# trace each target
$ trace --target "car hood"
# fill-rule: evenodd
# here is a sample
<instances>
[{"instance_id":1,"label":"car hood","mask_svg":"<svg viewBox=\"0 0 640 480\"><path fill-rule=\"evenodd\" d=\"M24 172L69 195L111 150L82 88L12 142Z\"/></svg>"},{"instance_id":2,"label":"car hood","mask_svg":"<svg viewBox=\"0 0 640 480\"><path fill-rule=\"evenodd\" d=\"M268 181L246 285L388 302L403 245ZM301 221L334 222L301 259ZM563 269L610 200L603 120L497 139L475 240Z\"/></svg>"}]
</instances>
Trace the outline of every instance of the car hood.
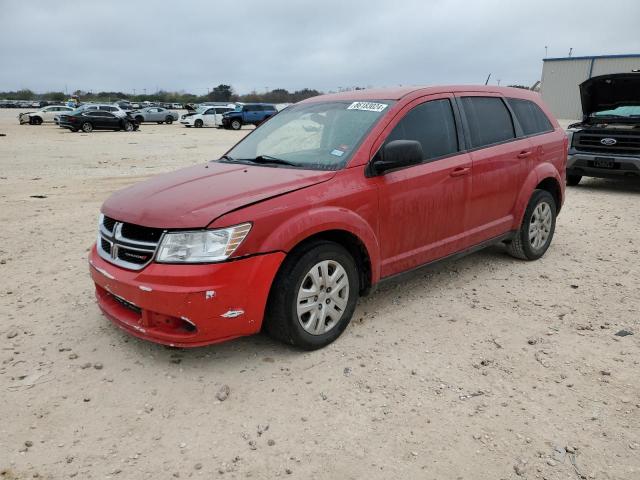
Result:
<instances>
[{"instance_id":1,"label":"car hood","mask_svg":"<svg viewBox=\"0 0 640 480\"><path fill-rule=\"evenodd\" d=\"M593 77L580 84L580 92L583 114L585 118L594 113L599 111L603 111L626 105L640 105L640 73L621 73L619 74L612 74Z\"/></svg>"},{"instance_id":2,"label":"car hood","mask_svg":"<svg viewBox=\"0 0 640 480\"><path fill-rule=\"evenodd\" d=\"M335 175L335 171L320 171L215 162L210 162L154 177L115 193L106 200L102 207L102 213L120 221L154 228L203 228L222 215L242 207L326 181Z\"/></svg>"}]
</instances>

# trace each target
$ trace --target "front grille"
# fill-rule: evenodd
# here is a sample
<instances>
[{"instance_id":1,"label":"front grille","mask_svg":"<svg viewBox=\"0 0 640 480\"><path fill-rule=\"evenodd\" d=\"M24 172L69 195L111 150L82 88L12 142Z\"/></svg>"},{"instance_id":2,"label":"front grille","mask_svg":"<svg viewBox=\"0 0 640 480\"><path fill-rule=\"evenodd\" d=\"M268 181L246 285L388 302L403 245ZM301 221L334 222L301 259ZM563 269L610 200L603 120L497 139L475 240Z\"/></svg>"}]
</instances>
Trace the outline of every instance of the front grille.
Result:
<instances>
[{"instance_id":1,"label":"front grille","mask_svg":"<svg viewBox=\"0 0 640 480\"><path fill-rule=\"evenodd\" d=\"M587 131L585 132L576 132L573 136L573 146L578 150L587 152L616 154L631 155L640 154L640 132L634 131L608 131L593 132ZM612 139L616 142L612 145L605 145L600 142L604 139Z\"/></svg>"},{"instance_id":2,"label":"front grille","mask_svg":"<svg viewBox=\"0 0 640 480\"><path fill-rule=\"evenodd\" d=\"M132 270L140 270L152 261L163 233L162 229L147 227L121 222L103 215L100 222L99 237L97 242L99 255L108 262Z\"/></svg>"}]
</instances>

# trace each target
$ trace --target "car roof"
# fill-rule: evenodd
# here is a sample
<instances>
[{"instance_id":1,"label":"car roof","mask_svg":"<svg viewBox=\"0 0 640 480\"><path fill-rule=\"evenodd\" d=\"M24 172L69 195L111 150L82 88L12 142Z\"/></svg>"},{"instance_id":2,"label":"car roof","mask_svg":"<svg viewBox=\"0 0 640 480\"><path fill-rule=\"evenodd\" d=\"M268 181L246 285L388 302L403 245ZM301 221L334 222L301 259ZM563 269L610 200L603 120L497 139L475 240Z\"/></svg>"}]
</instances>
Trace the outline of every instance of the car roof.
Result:
<instances>
[{"instance_id":1,"label":"car roof","mask_svg":"<svg viewBox=\"0 0 640 480\"><path fill-rule=\"evenodd\" d=\"M411 97L411 99L423 96L444 93L475 92L497 93L507 96L519 98L539 98L539 94L529 90L507 87L476 85L443 85L439 86L414 86L387 88L380 88L348 91L344 92L327 94L309 98L300 103L311 103L321 101L343 101L347 100L356 101L389 100L400 100L406 97Z\"/></svg>"}]
</instances>

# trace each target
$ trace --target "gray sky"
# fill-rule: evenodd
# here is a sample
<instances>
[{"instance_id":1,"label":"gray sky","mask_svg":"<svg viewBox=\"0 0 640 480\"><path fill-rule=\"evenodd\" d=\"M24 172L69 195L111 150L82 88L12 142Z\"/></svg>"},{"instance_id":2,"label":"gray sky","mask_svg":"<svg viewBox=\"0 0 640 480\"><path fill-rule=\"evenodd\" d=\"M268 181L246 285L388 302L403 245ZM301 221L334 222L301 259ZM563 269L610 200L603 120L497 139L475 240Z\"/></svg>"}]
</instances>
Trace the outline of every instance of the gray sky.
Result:
<instances>
[{"instance_id":1,"label":"gray sky","mask_svg":"<svg viewBox=\"0 0 640 480\"><path fill-rule=\"evenodd\" d=\"M206 93L208 87L228 82L238 93L282 87L292 90L308 87L326 91L349 86L380 86L457 83L483 83L489 72L504 85L514 83L530 85L539 79L546 44L550 57L565 56L573 46L575 56L605 54L640 53L639 21L640 1L484 0L324 0L315 2L274 0L214 1L118 0L102 1L0 0L3 21L0 30L0 91L28 88L38 91L59 90L120 90L152 93L156 88Z\"/></svg>"}]
</instances>

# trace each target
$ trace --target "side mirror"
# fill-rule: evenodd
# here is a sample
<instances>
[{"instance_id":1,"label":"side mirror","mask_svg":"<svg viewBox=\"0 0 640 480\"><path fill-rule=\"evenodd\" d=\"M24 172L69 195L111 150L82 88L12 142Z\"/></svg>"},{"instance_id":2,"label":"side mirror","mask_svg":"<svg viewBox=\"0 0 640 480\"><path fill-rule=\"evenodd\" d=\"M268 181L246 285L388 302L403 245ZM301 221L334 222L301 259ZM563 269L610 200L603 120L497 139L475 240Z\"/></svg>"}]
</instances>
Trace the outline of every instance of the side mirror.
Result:
<instances>
[{"instance_id":1,"label":"side mirror","mask_svg":"<svg viewBox=\"0 0 640 480\"><path fill-rule=\"evenodd\" d=\"M420 142L412 140L395 140L386 144L376 155L372 160L370 164L370 170L373 175L380 175L387 171L399 168L420 164L424 160L422 146Z\"/></svg>"}]
</instances>

